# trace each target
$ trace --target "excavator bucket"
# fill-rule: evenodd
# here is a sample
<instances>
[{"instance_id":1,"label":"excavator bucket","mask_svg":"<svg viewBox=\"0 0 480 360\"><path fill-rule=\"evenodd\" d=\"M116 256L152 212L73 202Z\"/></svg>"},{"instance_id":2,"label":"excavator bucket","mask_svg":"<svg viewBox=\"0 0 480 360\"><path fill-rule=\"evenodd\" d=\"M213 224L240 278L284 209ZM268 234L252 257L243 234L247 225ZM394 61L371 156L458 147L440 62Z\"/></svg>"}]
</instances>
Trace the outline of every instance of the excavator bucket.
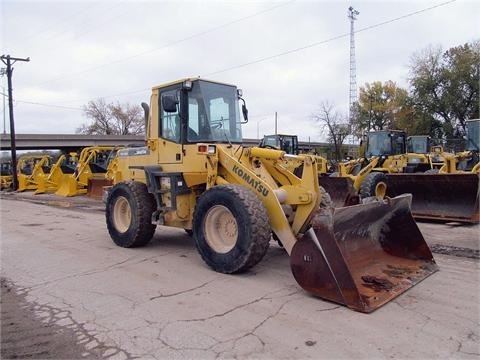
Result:
<instances>
[{"instance_id":1,"label":"excavator bucket","mask_svg":"<svg viewBox=\"0 0 480 360\"><path fill-rule=\"evenodd\" d=\"M302 288L316 296L327 300L345 305L352 309L362 312L369 313L380 307L438 270L430 250L412 217L410 210L411 196L407 194L392 199L334 209L333 213L319 209L312 219L312 226L294 246L291 253L291 270L296 280Z\"/></svg>"},{"instance_id":2,"label":"excavator bucket","mask_svg":"<svg viewBox=\"0 0 480 360\"><path fill-rule=\"evenodd\" d=\"M392 197L405 193L413 194L412 211L413 216L418 219L431 219L472 223L478 223L480 220L479 205L479 174L391 174L387 176L387 195Z\"/></svg>"},{"instance_id":3,"label":"excavator bucket","mask_svg":"<svg viewBox=\"0 0 480 360\"><path fill-rule=\"evenodd\" d=\"M330 196L334 207L337 208L346 206L355 205L359 203L359 197L356 192L353 185L353 180L347 177L321 176L319 179L319 183L326 191Z\"/></svg>"}]
</instances>

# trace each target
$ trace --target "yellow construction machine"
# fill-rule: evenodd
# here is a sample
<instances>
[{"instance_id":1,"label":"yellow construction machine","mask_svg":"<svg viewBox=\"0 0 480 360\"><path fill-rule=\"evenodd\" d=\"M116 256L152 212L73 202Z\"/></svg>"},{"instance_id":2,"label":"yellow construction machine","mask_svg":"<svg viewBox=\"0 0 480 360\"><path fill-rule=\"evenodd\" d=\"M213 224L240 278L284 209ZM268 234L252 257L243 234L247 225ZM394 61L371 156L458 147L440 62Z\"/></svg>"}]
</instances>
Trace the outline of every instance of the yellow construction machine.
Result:
<instances>
[{"instance_id":1,"label":"yellow construction machine","mask_svg":"<svg viewBox=\"0 0 480 360\"><path fill-rule=\"evenodd\" d=\"M227 274L246 271L258 263L266 254L273 232L290 256L291 269L295 279L305 290L321 298L342 304L360 312L371 312L438 270L430 251L410 212L411 197L407 195L339 209L332 208L328 196L320 186L315 157L308 155L291 155L281 150L243 146L241 124L248 120L248 112L240 90L231 85L196 78L181 80L153 88L149 107L144 105L148 121L146 147L119 150L112 185L106 192L106 223L110 236L118 246L129 248L146 245L154 235L157 225L182 228L191 233L201 257L213 270ZM297 175L284 163L290 160L302 162L302 171ZM243 103L239 112L239 101Z\"/></svg>"},{"instance_id":2,"label":"yellow construction machine","mask_svg":"<svg viewBox=\"0 0 480 360\"><path fill-rule=\"evenodd\" d=\"M89 192L101 193L101 186L111 183L105 180L105 174L107 171L109 153L117 149L113 146L95 146L82 149L75 168L74 172L70 174L63 174L59 181L58 188L54 194L67 197L79 195L85 195ZM94 184L99 184L100 190L97 190L91 181L96 179L100 180Z\"/></svg>"},{"instance_id":3,"label":"yellow construction machine","mask_svg":"<svg viewBox=\"0 0 480 360\"><path fill-rule=\"evenodd\" d=\"M31 156L27 155L19 158L17 167L18 169L18 187L17 191L22 192L26 190L36 190L38 186L39 179L45 177L49 173L51 168L52 160L51 156L47 155Z\"/></svg>"},{"instance_id":4,"label":"yellow construction machine","mask_svg":"<svg viewBox=\"0 0 480 360\"><path fill-rule=\"evenodd\" d=\"M480 185L480 165L479 161L480 127L480 120L467 120L467 143L466 150L455 154L443 151L443 146L432 146L428 156L432 168L422 174L388 175L388 183L387 196L394 196L405 193L413 194L412 212L415 218L422 219L430 219L471 223L480 223Z\"/></svg>"},{"instance_id":5,"label":"yellow construction machine","mask_svg":"<svg viewBox=\"0 0 480 360\"><path fill-rule=\"evenodd\" d=\"M337 172L322 180L322 185L331 196L335 207L339 207L359 203L362 199L374 196L382 198L386 196L393 197L403 194L408 193L413 195L411 210L414 218L467 222L478 222L478 176L474 174L464 174L460 176L440 176L437 169L446 167L451 162L444 160L449 158L447 153L438 153L439 146L432 146L429 153L423 153L430 148L428 137L416 137L417 147L412 146L408 153L406 147L406 135L404 131L388 130L370 132L367 135L365 157L344 162L339 164ZM417 144L423 142L422 147Z\"/></svg>"},{"instance_id":6,"label":"yellow construction machine","mask_svg":"<svg viewBox=\"0 0 480 360\"><path fill-rule=\"evenodd\" d=\"M52 166L49 173L44 175L37 178L37 187L34 194L41 194L47 192L53 192L57 191L60 185L62 179L64 175L73 175L77 166L78 160L78 155L76 152L72 152L68 154L61 154L58 158L56 162Z\"/></svg>"},{"instance_id":7,"label":"yellow construction machine","mask_svg":"<svg viewBox=\"0 0 480 360\"><path fill-rule=\"evenodd\" d=\"M276 134L272 135L264 135L264 136L258 146L262 148L267 148L281 150L288 154L294 155L298 155L302 153L299 148L298 137L297 135ZM311 154L315 159L318 169L319 175L326 175L327 171L327 159L321 156ZM301 172L301 168L302 162L300 161L296 162L291 159L288 161L286 161L286 165L293 166L294 171Z\"/></svg>"},{"instance_id":8,"label":"yellow construction machine","mask_svg":"<svg viewBox=\"0 0 480 360\"><path fill-rule=\"evenodd\" d=\"M444 165L444 161L440 153L444 151L442 145L436 145L434 140L428 135L415 135L407 137L407 151L406 156L407 162L404 173L421 173L426 172L431 173L435 173L435 170Z\"/></svg>"},{"instance_id":9,"label":"yellow construction machine","mask_svg":"<svg viewBox=\"0 0 480 360\"><path fill-rule=\"evenodd\" d=\"M0 164L1 168L0 179L0 190L10 189L12 186L13 180L12 169L12 165L10 160L6 161L2 161Z\"/></svg>"},{"instance_id":10,"label":"yellow construction machine","mask_svg":"<svg viewBox=\"0 0 480 360\"><path fill-rule=\"evenodd\" d=\"M404 131L390 130L369 132L366 137L366 145L364 157L353 159L338 163L336 171L322 181L322 185L331 196L335 207L340 207L359 203L361 199L373 196L384 198L387 190L387 174L398 173L404 172L408 165L409 159L406 155L406 135Z\"/></svg>"}]
</instances>

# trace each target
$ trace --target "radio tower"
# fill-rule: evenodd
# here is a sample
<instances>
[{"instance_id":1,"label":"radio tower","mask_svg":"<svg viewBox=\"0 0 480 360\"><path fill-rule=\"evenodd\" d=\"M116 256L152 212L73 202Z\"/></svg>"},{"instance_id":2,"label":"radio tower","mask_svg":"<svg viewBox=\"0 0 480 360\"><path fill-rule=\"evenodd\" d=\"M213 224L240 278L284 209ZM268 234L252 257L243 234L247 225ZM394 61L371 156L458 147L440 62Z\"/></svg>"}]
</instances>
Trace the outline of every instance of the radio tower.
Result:
<instances>
[{"instance_id":1,"label":"radio tower","mask_svg":"<svg viewBox=\"0 0 480 360\"><path fill-rule=\"evenodd\" d=\"M355 50L354 31L354 21L358 18L355 16L359 15L359 11L355 10L351 5L348 9L348 17L350 20L350 79L349 114L349 121L351 131L354 120L354 113L355 109L354 107L357 100L357 95L356 72Z\"/></svg>"}]
</instances>

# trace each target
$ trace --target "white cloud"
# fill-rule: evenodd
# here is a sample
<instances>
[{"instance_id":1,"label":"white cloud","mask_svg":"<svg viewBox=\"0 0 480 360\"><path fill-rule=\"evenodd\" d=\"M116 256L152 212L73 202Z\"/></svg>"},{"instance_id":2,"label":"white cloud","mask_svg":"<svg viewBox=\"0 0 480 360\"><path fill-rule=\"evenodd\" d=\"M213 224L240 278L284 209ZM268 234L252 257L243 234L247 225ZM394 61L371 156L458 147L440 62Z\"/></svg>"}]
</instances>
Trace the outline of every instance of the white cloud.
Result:
<instances>
[{"instance_id":1,"label":"white cloud","mask_svg":"<svg viewBox=\"0 0 480 360\"><path fill-rule=\"evenodd\" d=\"M188 76L201 76L239 85L243 89L252 119L244 128L245 137L256 137L258 128L261 135L274 131L274 112L278 112L278 131L298 134L302 140L320 140L320 130L308 119L322 101L334 102L338 111L347 113L349 91L349 23L346 9L351 5L361 12L355 24L357 30L373 28L356 33L357 86L363 86L367 82L393 80L400 86L407 87L408 64L412 54L431 44L440 45L445 49L479 38L478 25L479 1L458 1L388 23L392 19L440 4L440 1L296 1L284 3L275 2L177 1L117 2L49 1L5 1L1 2L4 54L31 58L30 63L15 63L14 80L14 99L78 108L95 98L106 97L108 101L138 103L148 100L150 87ZM16 132L71 133L84 121L81 111L21 103L17 103L15 110ZM205 75L268 57L272 59L208 76ZM274 56L284 52L316 44L317 45L282 56ZM146 90L133 94L127 94L138 90Z\"/></svg>"}]
</instances>

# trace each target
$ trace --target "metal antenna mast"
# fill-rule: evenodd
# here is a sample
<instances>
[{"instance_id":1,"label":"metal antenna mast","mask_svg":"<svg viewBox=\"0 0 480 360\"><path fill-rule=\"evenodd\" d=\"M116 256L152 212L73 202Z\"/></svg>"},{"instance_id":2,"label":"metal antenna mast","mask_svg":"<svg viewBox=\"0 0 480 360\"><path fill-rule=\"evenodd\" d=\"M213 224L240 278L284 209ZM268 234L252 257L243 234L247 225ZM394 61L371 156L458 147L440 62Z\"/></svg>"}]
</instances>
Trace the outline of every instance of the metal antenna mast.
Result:
<instances>
[{"instance_id":1,"label":"metal antenna mast","mask_svg":"<svg viewBox=\"0 0 480 360\"><path fill-rule=\"evenodd\" d=\"M354 118L354 107L357 100L357 95L356 72L355 50L354 31L354 21L358 18L355 16L359 15L359 11L355 10L351 5L348 9L348 17L350 20L350 83L349 106L349 121L350 127L352 127Z\"/></svg>"}]
</instances>

